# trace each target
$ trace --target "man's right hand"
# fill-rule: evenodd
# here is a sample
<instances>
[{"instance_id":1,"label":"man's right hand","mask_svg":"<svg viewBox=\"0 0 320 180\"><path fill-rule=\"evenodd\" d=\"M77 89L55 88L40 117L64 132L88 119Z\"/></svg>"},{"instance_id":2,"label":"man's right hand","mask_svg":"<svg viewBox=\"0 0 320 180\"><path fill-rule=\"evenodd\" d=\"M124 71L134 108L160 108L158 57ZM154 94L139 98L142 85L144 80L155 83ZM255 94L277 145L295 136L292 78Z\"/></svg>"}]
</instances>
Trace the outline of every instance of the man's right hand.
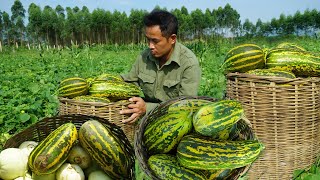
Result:
<instances>
[{"instance_id":1,"label":"man's right hand","mask_svg":"<svg viewBox=\"0 0 320 180\"><path fill-rule=\"evenodd\" d=\"M128 105L128 109L122 110L121 109L120 114L131 114L131 115L128 119L121 121L124 123L126 123L131 124L135 122L142 116L146 113L146 104L144 100L140 97L133 97L128 100L134 103Z\"/></svg>"}]
</instances>

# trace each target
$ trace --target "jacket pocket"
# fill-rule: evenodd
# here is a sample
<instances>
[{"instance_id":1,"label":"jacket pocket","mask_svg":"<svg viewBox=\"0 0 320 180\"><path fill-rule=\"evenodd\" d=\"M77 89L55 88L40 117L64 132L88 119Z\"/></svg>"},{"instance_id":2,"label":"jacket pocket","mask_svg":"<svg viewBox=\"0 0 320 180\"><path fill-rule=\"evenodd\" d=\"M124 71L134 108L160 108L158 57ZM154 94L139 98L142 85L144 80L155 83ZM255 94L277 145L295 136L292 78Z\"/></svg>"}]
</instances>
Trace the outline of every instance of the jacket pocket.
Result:
<instances>
[{"instance_id":1,"label":"jacket pocket","mask_svg":"<svg viewBox=\"0 0 320 180\"><path fill-rule=\"evenodd\" d=\"M178 80L174 80L166 79L168 80L164 80L163 87L165 92L170 98L174 98L179 96L180 81Z\"/></svg>"},{"instance_id":2,"label":"jacket pocket","mask_svg":"<svg viewBox=\"0 0 320 180\"><path fill-rule=\"evenodd\" d=\"M150 97L152 95L155 81L155 77L142 73L139 73L138 76L139 80L139 84L146 97Z\"/></svg>"}]
</instances>

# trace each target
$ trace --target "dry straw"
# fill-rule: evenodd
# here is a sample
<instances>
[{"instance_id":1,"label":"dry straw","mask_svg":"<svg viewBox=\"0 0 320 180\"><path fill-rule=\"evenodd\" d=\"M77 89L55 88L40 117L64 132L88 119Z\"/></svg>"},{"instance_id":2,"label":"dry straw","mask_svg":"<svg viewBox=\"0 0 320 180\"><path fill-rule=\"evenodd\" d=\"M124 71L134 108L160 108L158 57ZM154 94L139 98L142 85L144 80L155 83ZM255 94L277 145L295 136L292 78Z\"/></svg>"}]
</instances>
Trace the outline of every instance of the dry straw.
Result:
<instances>
[{"instance_id":1,"label":"dry straw","mask_svg":"<svg viewBox=\"0 0 320 180\"><path fill-rule=\"evenodd\" d=\"M258 76L241 73L231 73L227 75L227 98L238 100L244 105L246 116L251 122L254 133L265 146L265 150L261 154L260 158L253 163L248 175L250 179L292 179L294 169L304 169L314 163L320 151L320 134L319 130L320 120L320 78L313 77L311 78L301 78L289 79L278 77L274 77Z\"/></svg>"}]
</instances>

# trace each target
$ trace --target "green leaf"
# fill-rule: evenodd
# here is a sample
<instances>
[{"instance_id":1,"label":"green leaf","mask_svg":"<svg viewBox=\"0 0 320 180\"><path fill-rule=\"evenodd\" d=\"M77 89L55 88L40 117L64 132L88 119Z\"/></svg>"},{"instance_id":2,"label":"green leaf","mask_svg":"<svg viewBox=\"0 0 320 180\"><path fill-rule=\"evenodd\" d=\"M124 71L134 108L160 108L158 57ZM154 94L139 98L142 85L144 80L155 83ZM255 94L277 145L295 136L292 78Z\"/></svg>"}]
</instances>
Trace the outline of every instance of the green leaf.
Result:
<instances>
[{"instance_id":1,"label":"green leaf","mask_svg":"<svg viewBox=\"0 0 320 180\"><path fill-rule=\"evenodd\" d=\"M299 170L294 170L293 175L293 179L296 179L297 177L301 176L301 174L305 172L305 170L297 169Z\"/></svg>"},{"instance_id":2,"label":"green leaf","mask_svg":"<svg viewBox=\"0 0 320 180\"><path fill-rule=\"evenodd\" d=\"M310 168L309 172L313 174L316 174L316 169L317 169L316 165L313 164Z\"/></svg>"},{"instance_id":3,"label":"green leaf","mask_svg":"<svg viewBox=\"0 0 320 180\"><path fill-rule=\"evenodd\" d=\"M4 119L6 115L0 115L0 125L3 124L4 120Z\"/></svg>"},{"instance_id":4,"label":"green leaf","mask_svg":"<svg viewBox=\"0 0 320 180\"><path fill-rule=\"evenodd\" d=\"M38 118L33 114L31 114L30 117L32 124L37 122L38 120Z\"/></svg>"},{"instance_id":5,"label":"green leaf","mask_svg":"<svg viewBox=\"0 0 320 180\"><path fill-rule=\"evenodd\" d=\"M35 93L39 92L40 88L38 84L34 83L33 83L29 85L29 89L33 94L37 94Z\"/></svg>"},{"instance_id":6,"label":"green leaf","mask_svg":"<svg viewBox=\"0 0 320 180\"><path fill-rule=\"evenodd\" d=\"M19 115L20 122L24 123L28 121L30 119L30 115L27 113L23 113Z\"/></svg>"}]
</instances>

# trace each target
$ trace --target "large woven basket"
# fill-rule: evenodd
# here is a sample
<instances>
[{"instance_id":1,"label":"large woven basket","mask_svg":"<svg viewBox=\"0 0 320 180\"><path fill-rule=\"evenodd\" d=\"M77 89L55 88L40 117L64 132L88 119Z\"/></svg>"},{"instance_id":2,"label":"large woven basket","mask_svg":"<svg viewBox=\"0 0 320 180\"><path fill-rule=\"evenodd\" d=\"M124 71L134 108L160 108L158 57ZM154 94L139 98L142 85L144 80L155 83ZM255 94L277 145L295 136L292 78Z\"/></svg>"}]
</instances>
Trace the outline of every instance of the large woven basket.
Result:
<instances>
[{"instance_id":1,"label":"large woven basket","mask_svg":"<svg viewBox=\"0 0 320 180\"><path fill-rule=\"evenodd\" d=\"M96 102L89 102L71 99L65 98L59 98L59 115L78 114L93 116L100 117L106 119L110 122L115 124L120 127L128 138L131 143L133 143L134 136L136 125L134 124L126 124L121 122L121 121L126 119L130 116L126 115L121 115L119 112L120 110L127 109L127 105L131 104L130 103L129 101L121 101L108 103Z\"/></svg>"},{"instance_id":2,"label":"large woven basket","mask_svg":"<svg viewBox=\"0 0 320 180\"><path fill-rule=\"evenodd\" d=\"M156 108L151 111L141 119L138 130L136 132L136 136L134 142L134 146L135 154L141 168L147 175L153 179L157 180L159 179L153 172L148 165L147 161L150 155L149 155L147 150L143 142L143 134L147 125L159 117L167 113L168 107L172 104L178 101L185 99L203 99L208 100L213 102L217 100L216 99L209 97L191 96L187 97L183 96L185 97L180 97L172 99L161 104ZM241 129L239 133L240 138L243 139L254 139L255 137L253 132L249 124L245 121L240 120L237 128ZM250 167L250 165L234 170L232 174L227 178L229 179L238 179L241 175L245 174Z\"/></svg>"},{"instance_id":3,"label":"large woven basket","mask_svg":"<svg viewBox=\"0 0 320 180\"><path fill-rule=\"evenodd\" d=\"M265 77L246 74L234 73L227 74L227 97L238 100L244 105L246 117L251 121L252 127L255 133L265 146L265 149L258 160L254 162L248 174L250 179L292 179L294 169L303 169L314 163L320 151L320 132L319 128L320 122L320 78L302 78L288 79L277 77Z\"/></svg>"},{"instance_id":4,"label":"large woven basket","mask_svg":"<svg viewBox=\"0 0 320 180\"><path fill-rule=\"evenodd\" d=\"M107 121L106 119L92 116L80 115L60 115L62 116L57 116L43 119L34 124L8 139L5 144L4 148L8 148L19 147L20 144L25 141L34 141L39 142L46 138L50 133L60 126L65 123L71 122L75 125L78 131L84 122L94 119L100 122L105 126L110 127L111 132L115 134L125 145L125 151L132 155L132 160L134 163L134 152L133 147L124 133L121 128L114 124ZM130 170L131 178L134 178L134 166Z\"/></svg>"}]
</instances>

